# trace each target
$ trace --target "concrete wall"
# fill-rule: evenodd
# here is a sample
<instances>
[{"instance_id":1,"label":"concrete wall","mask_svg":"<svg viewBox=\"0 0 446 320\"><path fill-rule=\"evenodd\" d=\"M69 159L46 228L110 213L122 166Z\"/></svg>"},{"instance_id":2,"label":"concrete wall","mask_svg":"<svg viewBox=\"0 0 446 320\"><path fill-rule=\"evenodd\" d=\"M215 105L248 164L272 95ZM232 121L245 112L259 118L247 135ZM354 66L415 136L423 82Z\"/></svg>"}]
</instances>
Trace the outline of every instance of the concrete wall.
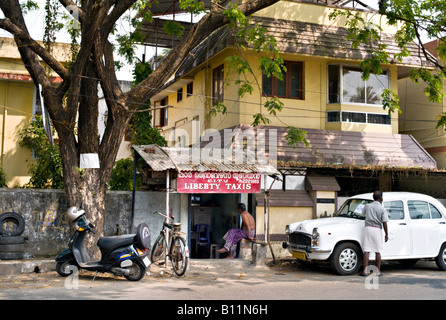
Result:
<instances>
[{"instance_id":1,"label":"concrete wall","mask_svg":"<svg viewBox=\"0 0 446 320\"><path fill-rule=\"evenodd\" d=\"M68 205L64 192L60 190L16 189L0 188L0 213L13 211L22 215L25 220L25 231L23 235L29 238L25 245L25 252L38 256L55 255L66 247L70 236L70 225L65 215ZM114 191L108 191L106 200L105 235L125 234L130 232L132 192ZM152 215L153 211L157 210L164 213L165 211L166 196L165 192L146 192L141 191L136 192L135 203L134 225L133 232L135 232L137 224L145 221L149 226L152 236L152 245L162 227L163 218L158 215ZM187 214L188 206L186 196L178 194L170 194L170 211L174 216L176 221L183 221L183 231L187 230Z\"/></svg>"}]
</instances>

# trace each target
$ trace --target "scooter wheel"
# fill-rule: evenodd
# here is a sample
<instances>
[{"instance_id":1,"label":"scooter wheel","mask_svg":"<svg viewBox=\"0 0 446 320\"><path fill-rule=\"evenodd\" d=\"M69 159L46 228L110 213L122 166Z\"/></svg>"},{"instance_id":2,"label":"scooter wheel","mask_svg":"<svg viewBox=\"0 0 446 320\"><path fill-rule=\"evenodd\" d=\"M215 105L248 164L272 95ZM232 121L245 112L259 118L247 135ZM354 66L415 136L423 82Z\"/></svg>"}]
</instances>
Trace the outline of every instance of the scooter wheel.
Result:
<instances>
[{"instance_id":1,"label":"scooter wheel","mask_svg":"<svg viewBox=\"0 0 446 320\"><path fill-rule=\"evenodd\" d=\"M73 264L69 261L65 261L61 262L58 262L56 265L56 270L59 275L63 277L67 277L74 273L77 269L77 266Z\"/></svg>"},{"instance_id":2,"label":"scooter wheel","mask_svg":"<svg viewBox=\"0 0 446 320\"><path fill-rule=\"evenodd\" d=\"M124 275L125 278L130 281L138 281L142 279L144 277L146 269L144 265L141 261L136 261L132 266L127 269L130 269L130 274L128 275Z\"/></svg>"}]
</instances>

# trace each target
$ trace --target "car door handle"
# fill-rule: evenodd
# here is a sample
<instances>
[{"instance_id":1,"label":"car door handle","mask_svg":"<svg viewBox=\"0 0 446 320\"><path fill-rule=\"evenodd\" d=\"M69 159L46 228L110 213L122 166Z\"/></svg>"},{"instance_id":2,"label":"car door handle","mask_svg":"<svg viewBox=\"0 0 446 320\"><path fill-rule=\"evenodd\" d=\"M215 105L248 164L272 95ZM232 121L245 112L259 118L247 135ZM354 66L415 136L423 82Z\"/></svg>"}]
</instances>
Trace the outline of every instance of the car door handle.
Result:
<instances>
[{"instance_id":1,"label":"car door handle","mask_svg":"<svg viewBox=\"0 0 446 320\"><path fill-rule=\"evenodd\" d=\"M399 225L406 225L406 223L399 223Z\"/></svg>"},{"instance_id":2,"label":"car door handle","mask_svg":"<svg viewBox=\"0 0 446 320\"><path fill-rule=\"evenodd\" d=\"M446 222L439 222L439 224L446 224Z\"/></svg>"}]
</instances>

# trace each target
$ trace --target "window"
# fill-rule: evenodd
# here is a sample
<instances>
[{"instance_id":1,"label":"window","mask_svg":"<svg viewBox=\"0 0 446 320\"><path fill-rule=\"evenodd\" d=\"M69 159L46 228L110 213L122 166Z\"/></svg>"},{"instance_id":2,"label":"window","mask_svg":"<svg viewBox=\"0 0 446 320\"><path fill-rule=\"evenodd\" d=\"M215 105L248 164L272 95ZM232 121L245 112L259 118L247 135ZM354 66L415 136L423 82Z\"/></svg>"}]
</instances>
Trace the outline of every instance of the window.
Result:
<instances>
[{"instance_id":1,"label":"window","mask_svg":"<svg viewBox=\"0 0 446 320\"><path fill-rule=\"evenodd\" d=\"M155 103L155 107L166 106L165 108L162 108L154 110L154 126L156 127L160 127L167 126L168 122L168 105L167 107L168 102L168 98L166 97L160 101Z\"/></svg>"},{"instance_id":2,"label":"window","mask_svg":"<svg viewBox=\"0 0 446 320\"><path fill-rule=\"evenodd\" d=\"M441 213L439 211L436 207L431 204L429 204L429 206L431 214L431 218L434 219L441 219L442 217Z\"/></svg>"},{"instance_id":3,"label":"window","mask_svg":"<svg viewBox=\"0 0 446 320\"><path fill-rule=\"evenodd\" d=\"M365 113L349 112L343 112L341 113L342 117L342 122L349 122L366 123L366 115Z\"/></svg>"},{"instance_id":4,"label":"window","mask_svg":"<svg viewBox=\"0 0 446 320\"><path fill-rule=\"evenodd\" d=\"M187 85L187 97L192 96L193 92L193 82L192 82L188 84Z\"/></svg>"},{"instance_id":5,"label":"window","mask_svg":"<svg viewBox=\"0 0 446 320\"><path fill-rule=\"evenodd\" d=\"M430 219L430 215L429 210L428 203L423 201L408 201L408 205L410 217L412 219Z\"/></svg>"},{"instance_id":6,"label":"window","mask_svg":"<svg viewBox=\"0 0 446 320\"><path fill-rule=\"evenodd\" d=\"M285 61L284 64L287 71L282 73L283 80L280 80L274 77L269 77L263 74L262 83L263 96L275 96L283 98L304 99L303 80L303 64L300 62Z\"/></svg>"},{"instance_id":7,"label":"window","mask_svg":"<svg viewBox=\"0 0 446 320\"><path fill-rule=\"evenodd\" d=\"M367 116L368 119L367 120L368 123L377 124L383 124L390 125L391 123L391 117L387 114L375 114L369 113Z\"/></svg>"},{"instance_id":8,"label":"window","mask_svg":"<svg viewBox=\"0 0 446 320\"><path fill-rule=\"evenodd\" d=\"M383 114L365 113L357 112L335 111L327 111L327 122L347 122L376 124L380 124L391 125L391 117L387 114Z\"/></svg>"},{"instance_id":9,"label":"window","mask_svg":"<svg viewBox=\"0 0 446 320\"><path fill-rule=\"evenodd\" d=\"M178 90L177 93L177 102L180 102L182 100L183 96L183 88L182 88Z\"/></svg>"},{"instance_id":10,"label":"window","mask_svg":"<svg viewBox=\"0 0 446 320\"><path fill-rule=\"evenodd\" d=\"M364 81L361 78L362 72L361 68L339 65L328 65L328 103L347 103L364 104L381 105L382 103L381 95L384 89L389 88L389 79L388 72L386 69L381 75L371 74L368 80Z\"/></svg>"},{"instance_id":11,"label":"window","mask_svg":"<svg viewBox=\"0 0 446 320\"><path fill-rule=\"evenodd\" d=\"M397 220L404 219L404 211L403 202L401 201L389 201L384 203L383 205L387 211L390 220Z\"/></svg>"},{"instance_id":12,"label":"window","mask_svg":"<svg viewBox=\"0 0 446 320\"><path fill-rule=\"evenodd\" d=\"M223 102L224 96L224 65L220 65L220 66L214 69L213 70L213 79L212 92L213 104L217 104L217 101L222 102Z\"/></svg>"}]
</instances>

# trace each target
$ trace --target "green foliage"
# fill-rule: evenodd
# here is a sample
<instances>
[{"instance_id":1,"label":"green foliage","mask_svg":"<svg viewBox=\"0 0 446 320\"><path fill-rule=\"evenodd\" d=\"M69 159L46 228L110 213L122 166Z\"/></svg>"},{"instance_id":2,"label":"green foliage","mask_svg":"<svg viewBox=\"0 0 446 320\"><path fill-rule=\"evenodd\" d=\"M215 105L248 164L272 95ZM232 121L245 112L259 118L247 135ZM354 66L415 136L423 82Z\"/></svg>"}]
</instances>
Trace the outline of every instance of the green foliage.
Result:
<instances>
[{"instance_id":1,"label":"green foliage","mask_svg":"<svg viewBox=\"0 0 446 320\"><path fill-rule=\"evenodd\" d=\"M215 116L219 113L224 114L222 115L227 114L227 109L225 105L220 101L216 100L218 101L214 101L214 105L210 108L210 110L208 114L208 118L210 116Z\"/></svg>"},{"instance_id":2,"label":"green foliage","mask_svg":"<svg viewBox=\"0 0 446 320\"><path fill-rule=\"evenodd\" d=\"M176 22L171 20L167 20L163 28L170 36L174 35L176 36L180 36L182 35L185 28L183 26Z\"/></svg>"},{"instance_id":3,"label":"green foliage","mask_svg":"<svg viewBox=\"0 0 446 320\"><path fill-rule=\"evenodd\" d=\"M61 157L58 145L51 145L49 142L43 127L42 117L37 115L36 115L34 120L28 123L19 133L20 138L19 145L33 151L35 159L29 161L29 172L31 176L30 182L24 186L26 187L33 188L42 188L63 189L63 174Z\"/></svg>"},{"instance_id":4,"label":"green foliage","mask_svg":"<svg viewBox=\"0 0 446 320\"><path fill-rule=\"evenodd\" d=\"M0 167L0 188L7 187L7 185L6 174L4 172L2 167Z\"/></svg>"},{"instance_id":5,"label":"green foliage","mask_svg":"<svg viewBox=\"0 0 446 320\"><path fill-rule=\"evenodd\" d=\"M180 5L180 9L186 10L191 13L194 14L198 14L206 12L206 10L204 6L204 2L203 1L191 0L181 0L179 1Z\"/></svg>"},{"instance_id":6,"label":"green foliage","mask_svg":"<svg viewBox=\"0 0 446 320\"><path fill-rule=\"evenodd\" d=\"M27 0L26 2L22 3L20 3L20 5L22 9L23 14L27 14L29 12L34 10L38 10L39 8L38 4L35 1L31 0Z\"/></svg>"},{"instance_id":7,"label":"green foliage","mask_svg":"<svg viewBox=\"0 0 446 320\"><path fill-rule=\"evenodd\" d=\"M109 182L109 190L116 190L129 191L133 190L133 182L134 162L132 158L119 159L121 160L116 161L112 172L112 176ZM136 176L135 187L138 191L142 184L141 182L142 180L140 176Z\"/></svg>"},{"instance_id":8,"label":"green foliage","mask_svg":"<svg viewBox=\"0 0 446 320\"><path fill-rule=\"evenodd\" d=\"M292 145L296 148L299 143L304 143L306 147L309 147L309 144L307 140L306 141L307 132L301 129L292 126L288 126L288 131L286 137L288 144Z\"/></svg>"},{"instance_id":9,"label":"green foliage","mask_svg":"<svg viewBox=\"0 0 446 320\"><path fill-rule=\"evenodd\" d=\"M277 112L281 112L283 108L284 104L280 100L280 99L276 97L271 97L264 105L267 110L268 110L269 114L276 116L277 114Z\"/></svg>"},{"instance_id":10,"label":"green foliage","mask_svg":"<svg viewBox=\"0 0 446 320\"><path fill-rule=\"evenodd\" d=\"M150 101L148 101L137 109L142 112L136 112L133 117L132 124L132 128L133 132L132 137L132 144L137 145L141 145L156 144L162 146L167 146L167 141L161 135L158 129L151 126L151 120ZM136 63L132 73L134 80L134 85L138 84L146 78L152 73L152 70L149 62L140 62Z\"/></svg>"},{"instance_id":11,"label":"green foliage","mask_svg":"<svg viewBox=\"0 0 446 320\"><path fill-rule=\"evenodd\" d=\"M401 114L401 110L399 106L399 98L395 91L394 91L390 89L384 89L382 95L382 99L383 109L388 111L390 117L392 113L396 111Z\"/></svg>"},{"instance_id":12,"label":"green foliage","mask_svg":"<svg viewBox=\"0 0 446 320\"><path fill-rule=\"evenodd\" d=\"M46 0L45 9L45 23L44 40L46 48L49 49L52 43L56 41L56 33L62 29L64 25L60 20L57 15L58 15L58 0ZM30 6L35 9L36 4L28 1L28 7Z\"/></svg>"}]
</instances>

